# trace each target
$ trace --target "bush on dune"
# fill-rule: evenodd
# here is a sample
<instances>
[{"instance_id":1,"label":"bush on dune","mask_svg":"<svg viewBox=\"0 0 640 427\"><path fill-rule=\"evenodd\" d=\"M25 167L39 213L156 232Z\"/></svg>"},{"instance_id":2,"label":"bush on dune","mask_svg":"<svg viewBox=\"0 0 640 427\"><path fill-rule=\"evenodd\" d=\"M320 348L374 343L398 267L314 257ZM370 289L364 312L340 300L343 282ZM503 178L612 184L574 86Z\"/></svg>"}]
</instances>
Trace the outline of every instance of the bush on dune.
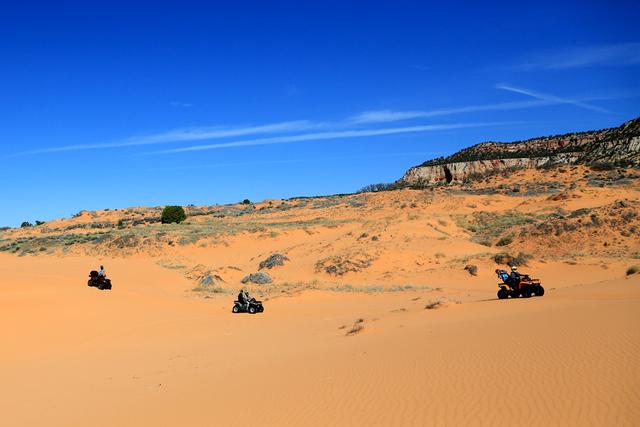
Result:
<instances>
[{"instance_id":1,"label":"bush on dune","mask_svg":"<svg viewBox=\"0 0 640 427\"><path fill-rule=\"evenodd\" d=\"M284 266L285 261L287 261L290 259L286 256L281 254L275 253L270 256L259 264L259 270L266 269L264 268L271 269L277 266Z\"/></svg>"},{"instance_id":2,"label":"bush on dune","mask_svg":"<svg viewBox=\"0 0 640 427\"><path fill-rule=\"evenodd\" d=\"M466 265L464 268L469 274L473 276L477 276L478 272L478 268L476 265L468 264L470 265Z\"/></svg>"},{"instance_id":3,"label":"bush on dune","mask_svg":"<svg viewBox=\"0 0 640 427\"><path fill-rule=\"evenodd\" d=\"M184 209L180 206L166 206L163 210L161 216L161 221L163 224L176 223L181 223L186 219L186 215Z\"/></svg>"},{"instance_id":4,"label":"bush on dune","mask_svg":"<svg viewBox=\"0 0 640 427\"><path fill-rule=\"evenodd\" d=\"M500 238L496 244L496 246L506 246L512 243L512 237L510 236L507 236Z\"/></svg>"},{"instance_id":5,"label":"bush on dune","mask_svg":"<svg viewBox=\"0 0 640 427\"><path fill-rule=\"evenodd\" d=\"M498 264L505 264L510 266L527 265L527 262L533 258L532 256L523 252L521 252L516 256L506 253L502 253L496 254L493 258L494 262Z\"/></svg>"}]
</instances>

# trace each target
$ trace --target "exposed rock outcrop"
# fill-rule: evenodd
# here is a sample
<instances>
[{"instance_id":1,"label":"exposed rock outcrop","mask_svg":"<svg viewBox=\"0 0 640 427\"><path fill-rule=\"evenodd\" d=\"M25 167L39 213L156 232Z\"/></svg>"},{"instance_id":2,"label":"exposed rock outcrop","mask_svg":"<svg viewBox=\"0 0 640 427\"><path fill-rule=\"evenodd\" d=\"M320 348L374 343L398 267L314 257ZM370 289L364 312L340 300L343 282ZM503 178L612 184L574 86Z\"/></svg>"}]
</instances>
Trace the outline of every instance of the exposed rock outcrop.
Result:
<instances>
[{"instance_id":1,"label":"exposed rock outcrop","mask_svg":"<svg viewBox=\"0 0 640 427\"><path fill-rule=\"evenodd\" d=\"M572 154L566 154L550 157L524 158L512 158L450 163L441 165L415 167L408 170L400 181L413 185L428 185L457 182L461 182L477 176L482 176L489 173L514 168L531 168L540 167L549 164L562 164L573 163L579 158L579 154L576 153Z\"/></svg>"},{"instance_id":2,"label":"exposed rock outcrop","mask_svg":"<svg viewBox=\"0 0 640 427\"><path fill-rule=\"evenodd\" d=\"M507 169L532 168L555 164L570 164L574 163L591 164L621 164L636 165L640 164L640 118L629 121L617 128L545 137L509 143L485 142L460 151L448 157L434 159L408 170L398 183L402 185L422 186L467 181L477 177Z\"/></svg>"},{"instance_id":3,"label":"exposed rock outcrop","mask_svg":"<svg viewBox=\"0 0 640 427\"><path fill-rule=\"evenodd\" d=\"M583 155L578 161L582 163L617 163L640 164L640 118L625 123L621 127L617 128L615 134L608 138L602 141L594 141L586 146Z\"/></svg>"}]
</instances>

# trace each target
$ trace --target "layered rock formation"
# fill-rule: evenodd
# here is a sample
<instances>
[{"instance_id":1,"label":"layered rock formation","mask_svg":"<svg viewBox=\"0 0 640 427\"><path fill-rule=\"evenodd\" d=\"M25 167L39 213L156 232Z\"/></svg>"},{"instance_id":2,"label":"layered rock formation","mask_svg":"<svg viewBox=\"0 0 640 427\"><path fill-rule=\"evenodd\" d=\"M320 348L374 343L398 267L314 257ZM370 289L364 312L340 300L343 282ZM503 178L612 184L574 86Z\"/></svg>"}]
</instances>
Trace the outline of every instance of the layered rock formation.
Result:
<instances>
[{"instance_id":1,"label":"layered rock formation","mask_svg":"<svg viewBox=\"0 0 640 427\"><path fill-rule=\"evenodd\" d=\"M533 168L555 164L570 164L574 163L593 164L597 163L633 165L640 165L640 118L627 122L619 127L594 131L545 137L509 143L485 142L460 151L448 157L431 160L408 170L398 183L402 185L420 186L467 181L491 173L513 168Z\"/></svg>"}]
</instances>

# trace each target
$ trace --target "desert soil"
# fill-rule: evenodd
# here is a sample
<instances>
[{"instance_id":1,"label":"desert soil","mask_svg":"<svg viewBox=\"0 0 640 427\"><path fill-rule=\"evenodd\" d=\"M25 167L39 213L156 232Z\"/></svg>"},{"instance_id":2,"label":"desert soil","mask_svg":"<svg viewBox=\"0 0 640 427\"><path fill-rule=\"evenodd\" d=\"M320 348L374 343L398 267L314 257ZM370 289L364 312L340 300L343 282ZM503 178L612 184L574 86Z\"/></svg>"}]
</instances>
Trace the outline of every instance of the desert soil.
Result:
<instances>
[{"instance_id":1,"label":"desert soil","mask_svg":"<svg viewBox=\"0 0 640 427\"><path fill-rule=\"evenodd\" d=\"M282 225L282 211L266 215L281 222L276 232L244 230L182 245L163 240L140 251L88 243L24 253L19 248L0 253L0 418L6 426L125 426L158 425L201 426L258 423L262 425L576 425L640 425L640 274L625 274L630 265L639 264L640 240L633 228L637 222L638 185L569 185L588 172L576 170L553 179L568 186L552 193L525 190L541 176L513 178L523 189L516 194L492 194L476 189L445 192L409 190L367 196L356 205L307 206L285 212L301 224ZM492 256L502 251L531 255L520 269L541 279L547 291L543 297L497 300L496 263ZM258 262L275 252L285 253L291 260L269 271L274 283L248 287L265 302L265 313L255 315L230 313L242 276L257 271ZM515 211L533 215L523 220L510 215L493 219L513 231L513 242L504 246L488 245L479 243L485 236L467 224L477 210L502 214ZM104 263L115 287L109 292L86 287L87 272ZM551 225L565 220L562 234L527 236L548 212ZM328 273L324 267L354 259L355 270L339 275ZM36 229L8 231L4 238L28 242L27 236L45 236ZM51 232L89 219L90 214L50 223ZM98 212L99 221L117 220L119 212ZM261 220L258 213L232 220L245 223ZM466 263L478 266L477 277L464 270ZM202 277L214 277L214 286L202 286Z\"/></svg>"}]
</instances>

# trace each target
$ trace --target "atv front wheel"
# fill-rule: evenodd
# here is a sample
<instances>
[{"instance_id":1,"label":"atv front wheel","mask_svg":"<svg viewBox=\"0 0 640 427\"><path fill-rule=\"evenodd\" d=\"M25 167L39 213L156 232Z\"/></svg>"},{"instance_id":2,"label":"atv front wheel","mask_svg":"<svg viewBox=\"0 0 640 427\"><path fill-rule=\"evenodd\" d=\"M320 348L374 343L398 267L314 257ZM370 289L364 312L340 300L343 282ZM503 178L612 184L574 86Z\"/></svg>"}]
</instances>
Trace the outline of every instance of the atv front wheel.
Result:
<instances>
[{"instance_id":1,"label":"atv front wheel","mask_svg":"<svg viewBox=\"0 0 640 427\"><path fill-rule=\"evenodd\" d=\"M528 287L527 287L523 290L522 295L525 298L530 298L532 296L532 292L530 288Z\"/></svg>"},{"instance_id":2,"label":"atv front wheel","mask_svg":"<svg viewBox=\"0 0 640 427\"><path fill-rule=\"evenodd\" d=\"M543 287L541 286L536 286L536 288L534 290L534 295L536 296L540 296L540 297L544 295L545 291Z\"/></svg>"},{"instance_id":3,"label":"atv front wheel","mask_svg":"<svg viewBox=\"0 0 640 427\"><path fill-rule=\"evenodd\" d=\"M254 306L250 306L248 310L249 313L251 314L255 314L256 312L256 308Z\"/></svg>"}]
</instances>

